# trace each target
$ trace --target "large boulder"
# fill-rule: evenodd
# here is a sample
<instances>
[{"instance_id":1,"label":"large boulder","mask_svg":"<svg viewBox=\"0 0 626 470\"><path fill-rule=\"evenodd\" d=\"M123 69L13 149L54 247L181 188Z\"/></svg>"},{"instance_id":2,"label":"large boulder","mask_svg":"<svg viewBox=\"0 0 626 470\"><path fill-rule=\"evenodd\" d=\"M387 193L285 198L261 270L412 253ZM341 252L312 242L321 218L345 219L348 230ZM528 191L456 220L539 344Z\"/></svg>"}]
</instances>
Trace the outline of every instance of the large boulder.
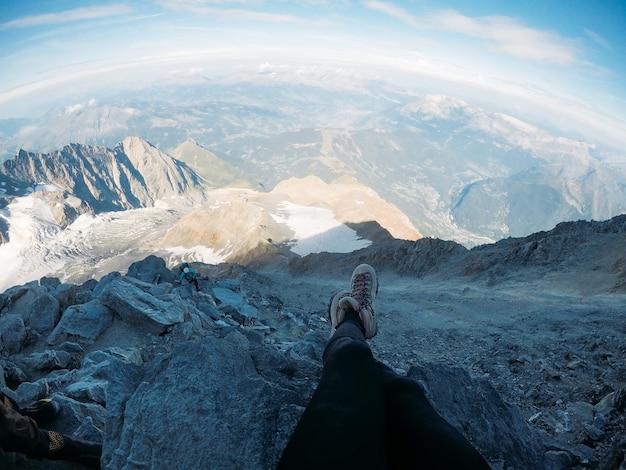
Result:
<instances>
[{"instance_id":1,"label":"large boulder","mask_svg":"<svg viewBox=\"0 0 626 470\"><path fill-rule=\"evenodd\" d=\"M245 336L236 331L221 340L213 337L178 344L170 355L157 357L143 369L131 364L117 364L111 367L107 395L112 398L107 402L107 419L104 442L103 467L109 469L141 469L202 468L221 469L244 468L274 468L279 455L273 441L280 435L283 441L295 423L290 421L279 428L278 418L282 405L298 401L295 394L262 379L257 372L249 352L250 345Z\"/></svg>"},{"instance_id":2,"label":"large boulder","mask_svg":"<svg viewBox=\"0 0 626 470\"><path fill-rule=\"evenodd\" d=\"M545 448L541 435L524 420L518 410L506 404L488 381L473 378L464 369L441 364L429 364L425 366L415 366L410 369L407 375L421 384L427 396L439 414L473 442L489 462L501 462L504 468L543 468Z\"/></svg>"},{"instance_id":3,"label":"large boulder","mask_svg":"<svg viewBox=\"0 0 626 470\"><path fill-rule=\"evenodd\" d=\"M61 317L60 304L59 300L49 293L46 292L36 297L30 306L27 321L27 326L31 328L36 332L42 335L47 335L53 330Z\"/></svg>"},{"instance_id":4,"label":"large boulder","mask_svg":"<svg viewBox=\"0 0 626 470\"><path fill-rule=\"evenodd\" d=\"M121 278L117 278L110 281L97 296L98 301L112 310L125 322L133 327L155 334L159 334L169 327L183 322L185 318L185 306L179 302L180 298L169 297L165 298L158 298L140 288L136 285Z\"/></svg>"},{"instance_id":5,"label":"large boulder","mask_svg":"<svg viewBox=\"0 0 626 470\"><path fill-rule=\"evenodd\" d=\"M24 345L27 335L26 328L22 316L18 314L8 314L0 317L0 345L2 345L2 349L12 354L20 352Z\"/></svg>"},{"instance_id":6,"label":"large boulder","mask_svg":"<svg viewBox=\"0 0 626 470\"><path fill-rule=\"evenodd\" d=\"M68 307L63 313L59 322L48 338L48 345L57 345L65 341L76 341L80 343L92 343L113 323L113 313L108 307L97 301L92 301L85 304Z\"/></svg>"},{"instance_id":7,"label":"large boulder","mask_svg":"<svg viewBox=\"0 0 626 470\"><path fill-rule=\"evenodd\" d=\"M131 264L127 272L127 275L147 283L156 284L164 282L173 282L177 277L167 268L164 259L151 255L143 260Z\"/></svg>"}]
</instances>

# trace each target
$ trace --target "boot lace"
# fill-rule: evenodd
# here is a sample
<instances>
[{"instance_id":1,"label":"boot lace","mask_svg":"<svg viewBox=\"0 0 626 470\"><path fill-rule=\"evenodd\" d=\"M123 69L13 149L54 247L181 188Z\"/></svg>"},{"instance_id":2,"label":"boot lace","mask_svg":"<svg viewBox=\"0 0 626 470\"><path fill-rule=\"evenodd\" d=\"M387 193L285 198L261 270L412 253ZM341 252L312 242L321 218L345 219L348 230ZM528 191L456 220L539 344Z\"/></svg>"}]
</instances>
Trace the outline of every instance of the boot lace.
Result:
<instances>
[{"instance_id":1,"label":"boot lace","mask_svg":"<svg viewBox=\"0 0 626 470\"><path fill-rule=\"evenodd\" d=\"M370 277L366 274L359 274L354 277L352 288L352 297L358 302L360 309L366 309L371 310L371 281Z\"/></svg>"}]
</instances>

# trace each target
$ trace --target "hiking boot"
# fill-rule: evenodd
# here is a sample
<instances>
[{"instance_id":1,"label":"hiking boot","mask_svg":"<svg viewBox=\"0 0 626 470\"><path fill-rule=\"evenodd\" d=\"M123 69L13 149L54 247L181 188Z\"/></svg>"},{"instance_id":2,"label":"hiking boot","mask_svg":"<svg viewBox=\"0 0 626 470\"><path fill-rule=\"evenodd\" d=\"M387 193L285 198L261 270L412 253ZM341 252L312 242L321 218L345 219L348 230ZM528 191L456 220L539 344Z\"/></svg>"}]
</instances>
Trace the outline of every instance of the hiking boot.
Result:
<instances>
[{"instance_id":1,"label":"hiking boot","mask_svg":"<svg viewBox=\"0 0 626 470\"><path fill-rule=\"evenodd\" d=\"M22 414L35 420L38 425L46 424L54 420L57 416L59 412L59 405L55 402L48 398L41 399L21 410Z\"/></svg>"},{"instance_id":2,"label":"hiking boot","mask_svg":"<svg viewBox=\"0 0 626 470\"><path fill-rule=\"evenodd\" d=\"M370 265L362 264L355 268L352 274L350 285L351 290L350 295L340 298L338 308L341 310L346 311L351 309L359 313L359 316L363 325L365 338L370 339L376 335L377 329L375 318L374 301L378 291L378 284L375 270Z\"/></svg>"},{"instance_id":3,"label":"hiking boot","mask_svg":"<svg viewBox=\"0 0 626 470\"><path fill-rule=\"evenodd\" d=\"M351 292L345 291L340 291L331 298L329 306L329 318L331 322L331 332L330 336L333 336L339 324L344 321L345 317L345 313L344 309L340 308L339 304L342 299L349 296Z\"/></svg>"}]
</instances>

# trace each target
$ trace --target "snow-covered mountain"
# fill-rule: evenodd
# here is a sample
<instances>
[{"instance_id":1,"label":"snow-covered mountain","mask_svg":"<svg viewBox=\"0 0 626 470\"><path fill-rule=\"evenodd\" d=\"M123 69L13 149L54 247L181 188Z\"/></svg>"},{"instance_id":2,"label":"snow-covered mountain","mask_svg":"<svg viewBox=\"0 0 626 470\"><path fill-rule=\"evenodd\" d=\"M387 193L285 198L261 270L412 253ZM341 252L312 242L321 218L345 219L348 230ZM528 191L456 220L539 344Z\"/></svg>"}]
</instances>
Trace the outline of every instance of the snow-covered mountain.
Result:
<instances>
[{"instance_id":1,"label":"snow-covered mountain","mask_svg":"<svg viewBox=\"0 0 626 470\"><path fill-rule=\"evenodd\" d=\"M175 199L193 204L202 198L202 189L198 176L181 162L165 154L145 141L135 137L128 137L113 149L76 144L67 145L61 150L45 154L20 151L13 159L5 161L0 168L0 173L13 183L4 190L7 197L40 191L50 193L56 192L80 200L79 212L100 212L153 206L157 200ZM46 194L60 204L64 201ZM19 188L16 193L11 187Z\"/></svg>"},{"instance_id":2,"label":"snow-covered mountain","mask_svg":"<svg viewBox=\"0 0 626 470\"><path fill-rule=\"evenodd\" d=\"M5 161L0 168L1 192L0 227L3 233L0 255L4 268L0 285L4 288L15 283L32 280L60 269L78 270L89 269L111 257L133 250L143 242L163 233L179 212L201 203L204 198L204 188L199 177L181 162L165 154L141 139L129 137L112 149L75 144L65 146L62 150L46 154L38 154L21 151L13 159Z\"/></svg>"}]
</instances>

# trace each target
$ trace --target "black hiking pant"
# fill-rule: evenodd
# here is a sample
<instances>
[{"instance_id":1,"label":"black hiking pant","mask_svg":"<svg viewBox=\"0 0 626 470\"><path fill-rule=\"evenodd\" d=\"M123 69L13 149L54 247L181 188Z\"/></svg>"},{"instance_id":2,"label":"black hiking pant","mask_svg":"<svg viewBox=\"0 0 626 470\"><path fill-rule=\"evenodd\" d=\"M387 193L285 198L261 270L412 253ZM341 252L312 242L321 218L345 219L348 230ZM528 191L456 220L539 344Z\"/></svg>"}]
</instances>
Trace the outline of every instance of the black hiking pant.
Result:
<instances>
[{"instance_id":1,"label":"black hiking pant","mask_svg":"<svg viewBox=\"0 0 626 470\"><path fill-rule=\"evenodd\" d=\"M358 315L351 313L339 327L325 348L323 373L319 384L288 443L277 469L383 469L387 468L418 469L490 469L485 460L460 433L436 413L416 381L399 375L375 359L364 337Z\"/></svg>"}]
</instances>

